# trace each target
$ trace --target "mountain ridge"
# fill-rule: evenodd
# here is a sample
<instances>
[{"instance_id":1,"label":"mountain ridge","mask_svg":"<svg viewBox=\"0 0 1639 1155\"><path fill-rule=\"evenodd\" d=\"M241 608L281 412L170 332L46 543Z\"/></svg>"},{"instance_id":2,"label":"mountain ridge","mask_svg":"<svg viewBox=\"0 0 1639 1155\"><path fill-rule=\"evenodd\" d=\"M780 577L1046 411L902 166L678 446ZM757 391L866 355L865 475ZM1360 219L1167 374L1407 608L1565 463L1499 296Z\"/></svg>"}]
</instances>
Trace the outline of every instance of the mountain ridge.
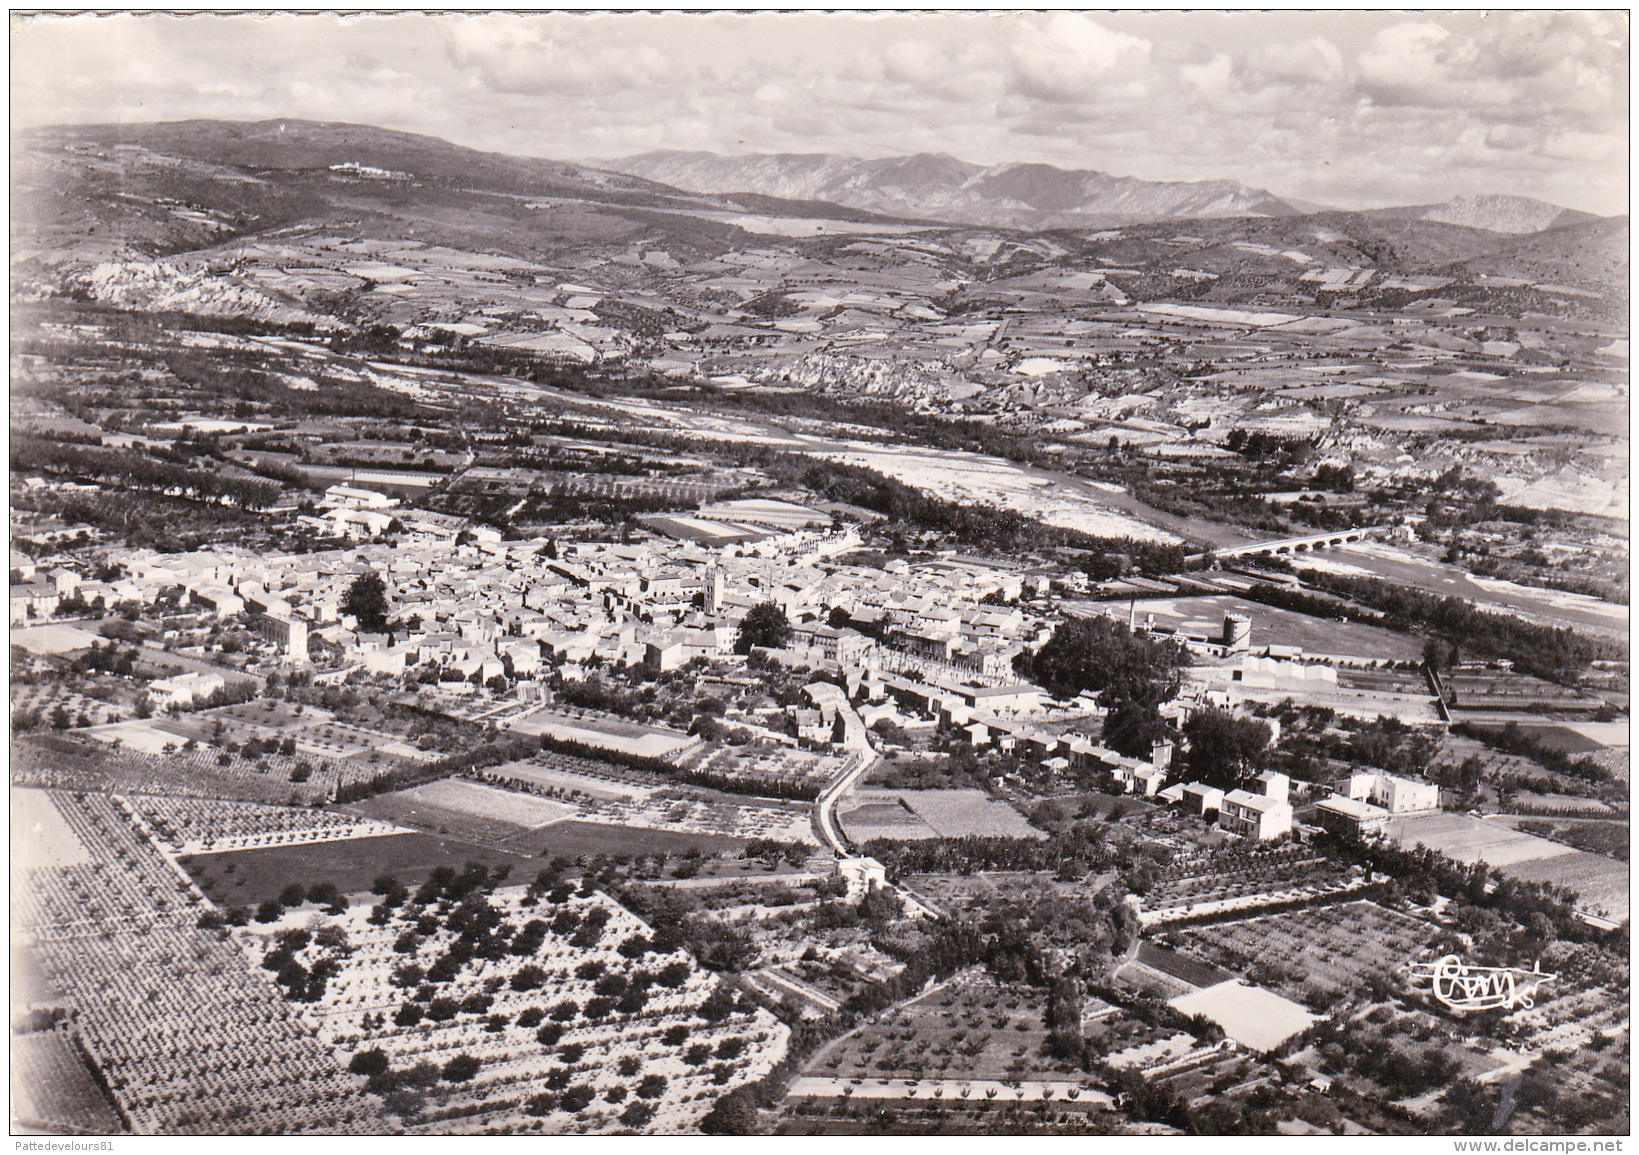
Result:
<instances>
[{"instance_id":1,"label":"mountain ridge","mask_svg":"<svg viewBox=\"0 0 1639 1155\"><path fill-rule=\"evenodd\" d=\"M1230 180L1148 181L1090 170L1068 170L1037 162L1007 162L983 167L939 152L869 159L822 153L747 154L732 156L700 151L658 150L636 155L585 163L702 194L760 193L807 200L826 200L885 214L960 224L1031 229L1115 226L1164 220L1248 216L1300 216L1330 209ZM1602 218L1531 198L1500 194L1469 194L1442 203L1354 210L1368 217L1422 219L1518 236Z\"/></svg>"},{"instance_id":2,"label":"mountain ridge","mask_svg":"<svg viewBox=\"0 0 1639 1155\"><path fill-rule=\"evenodd\" d=\"M798 199L825 200L884 214L956 224L1031 229L1117 225L1164 219L1233 216L1300 216L1300 211L1266 190L1250 188L1235 181L1153 182L1088 170L1068 170L1033 162L1009 162L985 167L943 154L924 153L870 160L819 153L752 154L727 158L713 153L665 150L594 162L601 167L693 191L756 192Z\"/></svg>"}]
</instances>

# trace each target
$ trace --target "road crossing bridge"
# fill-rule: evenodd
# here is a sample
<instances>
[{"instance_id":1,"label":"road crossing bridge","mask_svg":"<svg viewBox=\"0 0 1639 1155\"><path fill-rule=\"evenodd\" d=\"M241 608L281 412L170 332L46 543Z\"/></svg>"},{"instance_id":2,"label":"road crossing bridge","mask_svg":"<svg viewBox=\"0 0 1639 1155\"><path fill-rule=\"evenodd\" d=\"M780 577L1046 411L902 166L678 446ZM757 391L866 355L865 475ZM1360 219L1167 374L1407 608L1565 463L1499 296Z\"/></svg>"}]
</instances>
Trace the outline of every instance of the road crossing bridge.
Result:
<instances>
[{"instance_id":1,"label":"road crossing bridge","mask_svg":"<svg viewBox=\"0 0 1639 1155\"><path fill-rule=\"evenodd\" d=\"M1229 558L1286 556L1299 553L1338 547L1350 543L1371 539L1374 535L1374 527L1364 527L1345 531L1337 531L1300 537L1255 543L1247 545L1214 550L1211 555L1221 561Z\"/></svg>"}]
</instances>

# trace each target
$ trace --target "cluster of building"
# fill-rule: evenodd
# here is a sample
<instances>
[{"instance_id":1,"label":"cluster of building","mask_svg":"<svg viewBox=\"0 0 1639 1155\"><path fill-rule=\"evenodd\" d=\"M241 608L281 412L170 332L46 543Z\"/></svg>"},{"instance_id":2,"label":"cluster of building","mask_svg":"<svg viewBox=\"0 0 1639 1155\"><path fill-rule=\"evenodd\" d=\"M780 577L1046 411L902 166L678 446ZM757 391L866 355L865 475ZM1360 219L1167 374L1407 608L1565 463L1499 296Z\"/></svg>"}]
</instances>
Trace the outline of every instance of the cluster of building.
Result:
<instances>
[{"instance_id":1,"label":"cluster of building","mask_svg":"<svg viewBox=\"0 0 1639 1155\"><path fill-rule=\"evenodd\" d=\"M758 605L777 604L793 627L787 644L772 655L782 662L836 671L842 686L819 682L790 718L798 737L868 750L866 730L881 719L902 720L907 714L960 736L976 750L999 749L1075 776L1102 775L1111 788L1182 804L1233 834L1259 840L1282 837L1293 829L1286 777L1267 773L1246 789L1223 791L1188 782L1164 788L1172 768L1172 744L1158 741L1147 759L1123 756L1078 729L1099 712L1091 696L1059 704L1013 674L1014 658L1050 637L1053 624L1014 604L1023 594L1044 592L1066 576L1047 567L1020 570L949 555L877 568L839 560L861 543L855 529L775 509L767 538L717 543L656 537L633 542L504 541L486 528L390 505L370 491L338 485L327 496L336 523L370 528L391 509L395 541L369 541L338 551L272 556L232 550L179 554L127 551L111 556L121 573L111 581L89 581L63 565L41 574L29 559L14 552L13 622L50 613L64 597L147 604L165 595L224 617L239 615L291 666L307 669L319 683L377 674L435 685L444 693L470 696L499 677L526 702L540 698L541 679L553 668L575 677L599 665L646 666L657 673L734 654L742 620ZM1378 828L1391 816L1437 809L1438 788L1389 775L1355 775L1318 805L1319 822L1363 831ZM1228 615L1221 636L1197 639L1249 681L1286 680L1295 666L1282 654L1253 654L1247 618ZM391 625L373 634L342 609L351 583L370 572L384 580ZM153 684L156 702L185 705L209 695L204 679L187 676ZM1180 724L1192 705L1183 700L1168 706ZM323 641L321 660L313 662L312 642Z\"/></svg>"},{"instance_id":2,"label":"cluster of building","mask_svg":"<svg viewBox=\"0 0 1639 1155\"><path fill-rule=\"evenodd\" d=\"M1048 633L1047 624L1011 606L982 603L1046 587L1046 573L1023 574L953 557L878 569L835 560L861 544L856 529L814 519L759 540L718 545L655 538L629 543L502 542L493 530L394 505L370 491L336 485L327 496L327 522L373 533L396 520L392 541L366 541L344 550L265 556L227 548L178 555L128 549L109 556L121 572L113 581L93 582L64 566L40 575L31 560L14 553L13 623L51 614L63 598L78 593L88 604L153 603L163 597L224 617L240 616L277 649L281 661L333 682L357 672L394 676L437 668L434 680L457 694L502 674L512 683L529 683L553 665L573 676L598 663L645 665L658 672L733 653L742 619L758 604L777 604L794 627L782 659L840 669L867 662L910 689L906 674L951 687L954 705L981 712L1017 698L1018 691L987 695L959 682L1010 683L1013 656ZM367 633L342 608L349 585L369 571L383 578L392 622L387 632ZM324 653L315 665L311 646L321 639Z\"/></svg>"}]
</instances>

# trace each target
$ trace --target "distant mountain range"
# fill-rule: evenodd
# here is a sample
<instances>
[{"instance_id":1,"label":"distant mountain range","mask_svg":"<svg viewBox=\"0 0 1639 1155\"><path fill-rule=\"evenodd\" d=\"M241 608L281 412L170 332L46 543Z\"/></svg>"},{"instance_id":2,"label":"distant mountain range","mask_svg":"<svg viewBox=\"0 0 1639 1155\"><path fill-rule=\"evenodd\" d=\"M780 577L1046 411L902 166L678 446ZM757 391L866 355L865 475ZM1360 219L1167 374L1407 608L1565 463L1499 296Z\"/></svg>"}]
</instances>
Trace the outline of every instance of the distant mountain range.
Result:
<instances>
[{"instance_id":1,"label":"distant mountain range","mask_svg":"<svg viewBox=\"0 0 1639 1155\"><path fill-rule=\"evenodd\" d=\"M828 201L889 215L951 223L1031 229L1111 226L1163 219L1300 215L1303 210L1267 192L1230 181L1152 182L1091 171L1071 171L1044 164L1003 164L984 167L938 153L867 160L823 154L788 154L727 157L701 152L657 151L600 163L608 168L683 189L724 193L749 192L795 199Z\"/></svg>"},{"instance_id":2,"label":"distant mountain range","mask_svg":"<svg viewBox=\"0 0 1639 1155\"><path fill-rule=\"evenodd\" d=\"M827 201L883 214L953 223L1032 229L1117 226L1162 220L1260 216L1287 218L1324 210L1319 206L1226 180L1194 182L1148 181L1087 170L1066 170L1043 164L975 165L940 153L866 160L825 154L723 156L708 152L658 151L595 163L605 168L703 194L753 193L792 199ZM1363 215L1432 221L1513 234L1530 233L1598 218L1529 198L1510 196L1464 196L1442 204L1372 210Z\"/></svg>"},{"instance_id":3,"label":"distant mountain range","mask_svg":"<svg viewBox=\"0 0 1639 1155\"><path fill-rule=\"evenodd\" d=\"M1052 243L1153 278L1124 292L1168 297L1180 291L1172 273L1185 261L1197 293L1231 291L1197 284L1202 274L1247 278L1236 293L1288 278L1304 265L1549 282L1609 293L1627 283L1627 218L1598 218L1519 197L1463 197L1446 203L1355 212L1325 211L1230 182L1148 182L1037 165L974 166L947 156L923 155L870 162L823 156L727 158L674 152L610 163L643 173L477 151L431 137L351 124L284 120L64 126L19 132L13 144L13 270L51 289L102 263L199 254L231 264L243 243L312 232L363 241L437 245L536 262L616 262L642 281L779 235L818 252L860 231L899 236L909 224L947 224L951 229L1021 227L1021 222L1087 231ZM950 275L958 280L991 261L997 248L950 243ZM728 192L682 191L671 183L699 188L717 185ZM185 276L164 292L192 292Z\"/></svg>"}]
</instances>

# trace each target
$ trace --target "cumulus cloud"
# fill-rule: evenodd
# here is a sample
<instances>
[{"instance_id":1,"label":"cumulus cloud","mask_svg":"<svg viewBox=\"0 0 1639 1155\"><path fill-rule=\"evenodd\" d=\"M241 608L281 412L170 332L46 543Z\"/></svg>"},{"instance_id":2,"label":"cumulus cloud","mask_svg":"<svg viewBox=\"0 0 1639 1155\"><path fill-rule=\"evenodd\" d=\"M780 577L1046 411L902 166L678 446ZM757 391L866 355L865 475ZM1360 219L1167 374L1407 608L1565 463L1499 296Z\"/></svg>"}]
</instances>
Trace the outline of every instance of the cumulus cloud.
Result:
<instances>
[{"instance_id":1,"label":"cumulus cloud","mask_svg":"<svg viewBox=\"0 0 1639 1155\"><path fill-rule=\"evenodd\" d=\"M1512 191L1573 197L1573 207L1620 212L1626 201L1628 18L1624 12L1290 13L673 14L622 15L80 16L13 18L12 117L20 125L66 120L309 117L428 132L476 147L574 160L676 146L724 151L826 151L873 156L938 150L981 163L1037 161L1155 179L1235 179L1286 195L1335 204L1422 203L1460 192Z\"/></svg>"},{"instance_id":2,"label":"cumulus cloud","mask_svg":"<svg viewBox=\"0 0 1639 1155\"><path fill-rule=\"evenodd\" d=\"M614 35L596 36L587 28L570 25L568 34L508 18L485 17L450 22L446 27L448 57L459 71L477 80L483 87L500 93L582 95L636 89L653 89L685 81L687 69L652 43L628 42L614 29L606 29Z\"/></svg>"},{"instance_id":3,"label":"cumulus cloud","mask_svg":"<svg viewBox=\"0 0 1639 1155\"><path fill-rule=\"evenodd\" d=\"M1059 12L1040 25L1027 25L1014 41L1010 49L1011 83L1016 92L1042 100L1068 102L1088 99L1122 79L1123 72L1147 66L1152 48L1148 40L1106 28L1091 18L1077 14Z\"/></svg>"}]
</instances>

